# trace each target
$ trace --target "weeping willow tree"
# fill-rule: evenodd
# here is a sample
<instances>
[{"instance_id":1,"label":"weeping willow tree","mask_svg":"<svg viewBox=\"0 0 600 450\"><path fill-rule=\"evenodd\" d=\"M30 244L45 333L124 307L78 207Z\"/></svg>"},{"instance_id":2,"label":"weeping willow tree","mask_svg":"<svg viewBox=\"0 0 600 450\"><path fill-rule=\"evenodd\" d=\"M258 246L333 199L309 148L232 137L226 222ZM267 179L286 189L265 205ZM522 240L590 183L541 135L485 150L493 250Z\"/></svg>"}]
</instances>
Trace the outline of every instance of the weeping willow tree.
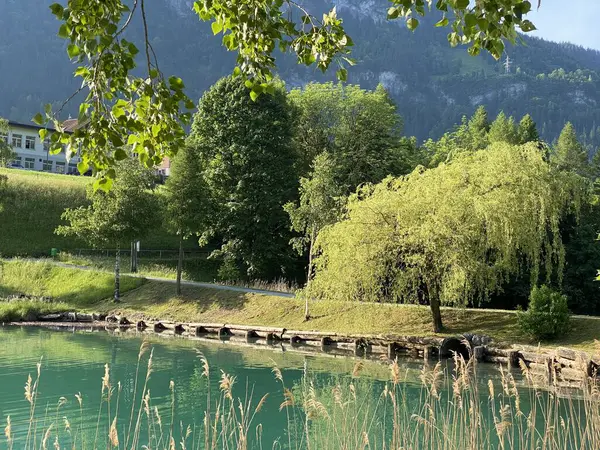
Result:
<instances>
[{"instance_id":1,"label":"weeping willow tree","mask_svg":"<svg viewBox=\"0 0 600 450\"><path fill-rule=\"evenodd\" d=\"M546 163L534 143L516 147L506 143L497 143L484 150L460 156L451 162L430 170L418 169L406 177L387 179L375 186L365 188L350 199L346 219L323 230L317 242L316 275L305 294L317 299L344 298L348 300L429 304L433 315L433 328L436 333L443 329L440 305L464 305L484 300L511 275L527 267L535 284L542 271L548 276L563 273L564 251L558 226L563 215L577 209L588 188L582 178L572 173L559 172Z\"/></svg>"}]
</instances>

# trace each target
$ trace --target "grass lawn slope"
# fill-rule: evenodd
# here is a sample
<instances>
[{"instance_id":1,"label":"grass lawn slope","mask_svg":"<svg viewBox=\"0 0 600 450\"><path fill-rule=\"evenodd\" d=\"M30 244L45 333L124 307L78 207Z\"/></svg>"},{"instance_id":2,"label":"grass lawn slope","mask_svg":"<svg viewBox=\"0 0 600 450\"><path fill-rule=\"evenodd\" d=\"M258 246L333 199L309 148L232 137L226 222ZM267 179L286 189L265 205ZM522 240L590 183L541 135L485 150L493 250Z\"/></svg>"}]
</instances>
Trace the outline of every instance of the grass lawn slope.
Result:
<instances>
[{"instance_id":1,"label":"grass lawn slope","mask_svg":"<svg viewBox=\"0 0 600 450\"><path fill-rule=\"evenodd\" d=\"M61 215L65 209L87 204L85 193L87 184L92 180L88 177L72 176L13 169L0 169L0 174L8 176L8 192L5 199L5 209L0 214L0 255L5 257L20 256L36 257L49 256L51 248L57 248L64 251L90 247L77 239L58 236L53 232L61 222ZM146 239L142 242L142 249L178 249L178 237L168 234L163 228L158 228ZM197 249L199 244L193 239L185 241L186 248Z\"/></svg>"},{"instance_id":2,"label":"grass lawn slope","mask_svg":"<svg viewBox=\"0 0 600 450\"><path fill-rule=\"evenodd\" d=\"M112 297L114 288L114 276L109 273L64 268L45 262L36 262L20 260L15 260L8 262L0 262L0 299L12 296L24 295L32 297L49 297L51 301L43 301L26 299L22 300L0 301L0 322L30 318L35 314L40 314L70 310L87 310ZM142 278L122 277L121 282L121 292L126 292L141 286L144 282Z\"/></svg>"}]
</instances>

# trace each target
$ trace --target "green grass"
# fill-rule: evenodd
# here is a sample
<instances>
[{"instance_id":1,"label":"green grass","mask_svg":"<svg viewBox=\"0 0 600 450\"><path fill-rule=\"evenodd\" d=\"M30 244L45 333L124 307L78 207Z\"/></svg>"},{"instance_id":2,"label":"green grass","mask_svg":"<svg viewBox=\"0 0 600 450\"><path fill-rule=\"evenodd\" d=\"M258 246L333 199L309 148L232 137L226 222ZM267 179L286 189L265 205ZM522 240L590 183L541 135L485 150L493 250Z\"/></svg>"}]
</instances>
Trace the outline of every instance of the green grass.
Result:
<instances>
[{"instance_id":1,"label":"green grass","mask_svg":"<svg viewBox=\"0 0 600 450\"><path fill-rule=\"evenodd\" d=\"M112 297L114 286L114 278L112 274L93 271L85 271L60 267L47 262L37 262L21 260L0 263L0 298L22 294L33 297L51 297L51 302L36 300L17 300L0 302L0 321L11 321L31 318L33 313L41 314L71 310L83 310L91 308ZM122 277L121 282L121 292L126 292L142 286L145 282L142 278Z\"/></svg>"},{"instance_id":2,"label":"green grass","mask_svg":"<svg viewBox=\"0 0 600 450\"><path fill-rule=\"evenodd\" d=\"M297 299L184 286L181 297L176 297L173 283L149 282L142 287L123 296L123 301L116 310L133 318L151 317L186 322L208 322L280 327L297 330L313 330L351 334L432 336L431 314L428 307L404 305L326 301L312 302L311 307L312 320L304 322L304 302ZM486 334L503 343L537 344L525 336L518 327L516 313L509 311L474 309L443 308L442 314L446 329L442 335L454 335L466 333ZM566 346L591 351L595 348L594 340L600 337L600 320L574 318L572 331L554 342L546 343L551 346ZM102 309L115 312L115 304L105 303Z\"/></svg>"},{"instance_id":3,"label":"green grass","mask_svg":"<svg viewBox=\"0 0 600 450\"><path fill-rule=\"evenodd\" d=\"M183 286L182 297L175 296L175 286L173 282L145 281L141 278L123 277L121 284L123 293L121 304L112 303L113 277L111 273L60 267L51 263L16 260L2 263L0 278L0 297L20 293L36 296L50 296L55 302L49 305L40 301L38 306L48 313L48 309L123 313L131 319L148 318L186 322L206 322L278 327L299 330L314 330L346 334L432 336L431 314L428 307L420 306L334 301L311 302L311 321L304 322L304 302L297 299L188 286ZM498 310L443 308L442 314L446 330L440 335L453 335L472 333L489 335L498 342L510 344L536 344L520 331L515 312ZM543 344L550 346L565 346L590 351L595 350L595 339L600 339L600 318L573 318L571 331L555 341ZM25 302L0 303L0 322L23 317L36 305Z\"/></svg>"},{"instance_id":4,"label":"green grass","mask_svg":"<svg viewBox=\"0 0 600 450\"><path fill-rule=\"evenodd\" d=\"M85 196L86 186L91 182L91 178L12 169L0 169L0 174L8 176L8 192L6 196L4 209L0 214L0 256L48 256L52 248L69 251L79 248L89 248L87 244L76 239L57 236L53 231L62 223L61 216L65 208L82 206L87 203ZM149 249L178 249L178 237L168 234L163 228L157 228L142 243L143 247ZM195 239L186 240L186 248L195 249L199 248Z\"/></svg>"}]
</instances>

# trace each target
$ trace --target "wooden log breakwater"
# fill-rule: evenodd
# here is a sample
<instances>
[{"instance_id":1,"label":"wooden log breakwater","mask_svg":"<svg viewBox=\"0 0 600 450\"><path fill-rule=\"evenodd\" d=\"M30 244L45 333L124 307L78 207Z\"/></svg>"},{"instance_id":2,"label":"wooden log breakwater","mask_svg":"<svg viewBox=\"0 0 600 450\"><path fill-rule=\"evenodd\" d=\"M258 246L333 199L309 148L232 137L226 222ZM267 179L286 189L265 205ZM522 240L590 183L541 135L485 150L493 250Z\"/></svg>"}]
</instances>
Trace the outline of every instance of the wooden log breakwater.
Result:
<instances>
[{"instance_id":1,"label":"wooden log breakwater","mask_svg":"<svg viewBox=\"0 0 600 450\"><path fill-rule=\"evenodd\" d=\"M285 328L214 323L176 322L165 320L141 320L133 322L120 315L86 314L69 312L42 316L38 322L23 323L19 325L51 325L55 327L91 327L95 329L103 329L168 334L186 337L214 336L222 340L242 338L247 343L262 343L269 345L288 344L292 347L305 349L310 352L320 352L339 355L392 359L405 356L432 360L459 355L467 359L472 358L477 361L499 364L525 371L538 379L543 379L550 383L567 383L580 382L590 377L598 379L600 374L600 357L594 357L584 352L561 347L552 349L522 345L515 345L502 347L493 345L492 340L484 336L469 335L446 337L430 337L383 335L350 335L326 332L299 330L289 330Z\"/></svg>"}]
</instances>

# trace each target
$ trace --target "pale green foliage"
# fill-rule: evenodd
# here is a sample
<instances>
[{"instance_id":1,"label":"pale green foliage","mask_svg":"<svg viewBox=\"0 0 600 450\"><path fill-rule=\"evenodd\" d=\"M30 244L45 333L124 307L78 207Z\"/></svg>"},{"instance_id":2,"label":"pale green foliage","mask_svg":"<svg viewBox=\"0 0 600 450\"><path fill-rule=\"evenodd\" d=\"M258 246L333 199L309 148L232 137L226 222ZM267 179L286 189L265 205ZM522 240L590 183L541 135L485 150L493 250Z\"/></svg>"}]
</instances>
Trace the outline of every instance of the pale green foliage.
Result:
<instances>
[{"instance_id":1,"label":"pale green foliage","mask_svg":"<svg viewBox=\"0 0 600 450\"><path fill-rule=\"evenodd\" d=\"M519 142L518 128L512 116L506 117L505 113L501 111L490 127L489 134L489 139L490 143L499 142L505 142L509 144L518 144Z\"/></svg>"},{"instance_id":2,"label":"pale green foliage","mask_svg":"<svg viewBox=\"0 0 600 450\"><path fill-rule=\"evenodd\" d=\"M75 236L96 247L108 245L116 246L138 239L142 239L156 223L158 218L156 198L152 192L153 182L152 173L147 169L143 168L134 160L127 160L120 163L116 168L120 178L114 185L110 192L98 191L94 192L93 188L88 188L88 199L92 202L89 206L65 210L62 218L69 224L57 227L57 234L68 236Z\"/></svg>"},{"instance_id":3,"label":"pale green foliage","mask_svg":"<svg viewBox=\"0 0 600 450\"><path fill-rule=\"evenodd\" d=\"M289 98L296 111L296 127L294 135L294 147L298 154L300 174L307 174L315 156L325 151L329 153L335 166L335 180L348 193L354 191L359 184L366 182L378 182L392 173L403 157L401 152L396 151L400 146L402 123L395 106L382 86L373 91L364 90L355 85L351 85L310 83L302 89L295 89L290 92Z\"/></svg>"},{"instance_id":4,"label":"pale green foliage","mask_svg":"<svg viewBox=\"0 0 600 450\"><path fill-rule=\"evenodd\" d=\"M95 186L108 190L115 175L111 168L117 161L127 156L121 152L123 136L128 136L127 144L134 145L142 163L150 167L183 145L183 124L190 118L185 110L194 107L183 91L183 81L175 76L166 80L160 72L152 45L153 37L148 29L145 10L150 2L137 0L130 9L123 0L68 0L65 6L55 3L50 6L51 11L61 22L58 35L68 40L67 51L68 57L81 63L74 75L82 79L81 89L87 94L80 108L79 120L84 126L71 135L65 134L59 119L62 108L54 112L48 107L43 118L39 113L34 120L40 123L52 121L59 132L52 134L52 148L58 152L64 143L68 154L81 149L82 162L80 169L83 173L89 166L103 174ZM273 72L276 67L276 51L292 51L300 64L315 65L324 72L332 63L338 66L337 77L344 82L347 77L347 66L355 63L347 55L353 43L345 31L335 8L319 18L297 2L289 0L195 0L192 8L202 20L210 21L213 34L222 34L223 46L237 53L237 65L232 73L245 80L252 99L256 100L261 93L272 91ZM524 16L531 11L531 2L524 0L503 0L470 2L466 0L437 0L434 7L445 15L435 26L442 27L451 25L452 30L448 36L450 45L470 44L469 53L477 55L483 48L497 59L504 53L504 39L515 42L518 30L528 32L536 28ZM425 15L433 0L390 0L389 19L404 18L409 29L415 29L419 23L414 15ZM127 27L140 18L144 29L144 41L136 44L123 38ZM144 75L133 75L139 48L144 48ZM47 134L42 130L42 140Z\"/></svg>"},{"instance_id":5,"label":"pale green foliage","mask_svg":"<svg viewBox=\"0 0 600 450\"><path fill-rule=\"evenodd\" d=\"M5 167L9 165L15 158L16 154L10 145L4 137L7 136L9 129L7 120L0 117L0 167Z\"/></svg>"},{"instance_id":6,"label":"pale green foliage","mask_svg":"<svg viewBox=\"0 0 600 450\"><path fill-rule=\"evenodd\" d=\"M587 167L588 159L586 150L577 137L577 135L572 123L568 122L563 129L556 144L553 149L551 157L551 161L561 170L573 171L583 175Z\"/></svg>"},{"instance_id":7,"label":"pale green foliage","mask_svg":"<svg viewBox=\"0 0 600 450\"><path fill-rule=\"evenodd\" d=\"M316 261L316 275L311 285L309 294L316 298L370 301L415 302L436 298L446 304L462 305L484 299L525 264L531 268L532 280L536 280L542 266L548 275L562 272L564 253L559 231L560 218L567 212L577 207L584 192L581 178L574 174L552 170L533 143L518 147L499 142L485 150L459 156L451 162L429 170L419 169L404 178L389 178L373 188L367 188L349 200L346 219L322 231L317 242L321 254Z\"/></svg>"},{"instance_id":8,"label":"pale green foliage","mask_svg":"<svg viewBox=\"0 0 600 450\"><path fill-rule=\"evenodd\" d=\"M331 157L326 153L322 153L315 158L313 169L308 178L301 177L299 191L300 197L298 206L291 201L284 206L285 212L289 213L292 229L303 236L292 239L292 244L299 254L303 254L307 246L311 246L321 229L336 222L340 216L342 206L344 202L340 188L335 181L335 168Z\"/></svg>"}]
</instances>

